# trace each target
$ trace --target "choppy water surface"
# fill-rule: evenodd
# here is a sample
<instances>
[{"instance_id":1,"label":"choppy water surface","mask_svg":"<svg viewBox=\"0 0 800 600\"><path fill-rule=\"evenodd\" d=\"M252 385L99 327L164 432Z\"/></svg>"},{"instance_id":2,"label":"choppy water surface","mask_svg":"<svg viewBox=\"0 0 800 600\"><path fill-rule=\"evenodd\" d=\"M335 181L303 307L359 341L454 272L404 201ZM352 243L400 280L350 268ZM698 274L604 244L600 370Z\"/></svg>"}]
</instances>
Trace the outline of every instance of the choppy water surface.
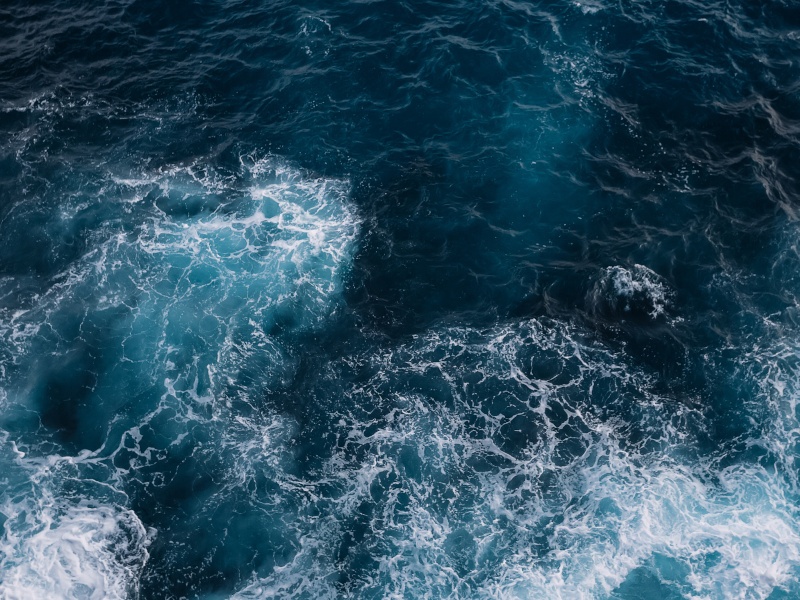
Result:
<instances>
[{"instance_id":1,"label":"choppy water surface","mask_svg":"<svg viewBox=\"0 0 800 600\"><path fill-rule=\"evenodd\" d=\"M7 0L0 11L0 597L11 599L297 598L800 599L800 5L791 0L381 1L20 1Z\"/></svg>"}]
</instances>

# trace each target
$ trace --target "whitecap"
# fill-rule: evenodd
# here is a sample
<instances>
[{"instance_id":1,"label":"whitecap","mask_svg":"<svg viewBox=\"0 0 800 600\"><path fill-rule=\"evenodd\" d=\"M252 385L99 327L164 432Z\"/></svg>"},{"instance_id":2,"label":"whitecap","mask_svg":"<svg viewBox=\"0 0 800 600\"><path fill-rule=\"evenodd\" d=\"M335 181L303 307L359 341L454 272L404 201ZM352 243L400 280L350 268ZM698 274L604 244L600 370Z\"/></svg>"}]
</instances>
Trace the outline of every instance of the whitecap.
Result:
<instances>
[{"instance_id":1,"label":"whitecap","mask_svg":"<svg viewBox=\"0 0 800 600\"><path fill-rule=\"evenodd\" d=\"M3 557L0 561L0 596L9 600L29 600L33 598L46 598L56 600L123 600L138 597L139 578L148 558L147 548L150 538L142 523L132 511L110 506L99 505L88 501L72 506L19 506L9 515L2 544Z\"/></svg>"}]
</instances>

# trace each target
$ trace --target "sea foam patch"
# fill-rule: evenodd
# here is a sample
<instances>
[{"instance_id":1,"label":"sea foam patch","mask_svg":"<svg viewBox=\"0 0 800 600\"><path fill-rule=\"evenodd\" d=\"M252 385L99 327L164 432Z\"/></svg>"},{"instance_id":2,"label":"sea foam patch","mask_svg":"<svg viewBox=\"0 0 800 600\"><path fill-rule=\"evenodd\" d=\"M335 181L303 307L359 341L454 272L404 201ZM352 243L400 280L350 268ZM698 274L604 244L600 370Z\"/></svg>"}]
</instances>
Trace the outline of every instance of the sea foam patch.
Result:
<instances>
[{"instance_id":1,"label":"sea foam patch","mask_svg":"<svg viewBox=\"0 0 800 600\"><path fill-rule=\"evenodd\" d=\"M118 176L94 173L73 184L74 193L48 218L39 208L47 199L31 199L31 207L21 206L15 216L22 226L26 217L42 220L52 248L75 244L76 231L83 250L52 277L35 282L40 291L32 295L7 293L1 332L5 440L12 447L25 449L8 455L8 472L18 460L71 463L68 477L56 468L39 474L37 489L3 497L5 558L2 563L3 592L7 597L124 598L135 596L148 554L146 547L151 535L133 511L123 505L109 505L93 495L97 478L124 496L147 497L175 477L173 457L183 452L207 458L206 469L231 470L230 487L246 485L265 471L258 461L273 453L273 471L279 472L292 457L274 447L287 444L292 422L277 415L252 414L261 394L292 372L292 362L286 351L292 335L318 327L335 310L359 223L347 199L350 185L346 181L312 177L274 157L245 157L237 170L225 172L200 164ZM59 499L64 481L86 494L76 500ZM251 466L242 471L235 455L241 450ZM81 238L81 223L90 220L92 229ZM55 503L51 509L42 503L42 493Z\"/></svg>"},{"instance_id":2,"label":"sea foam patch","mask_svg":"<svg viewBox=\"0 0 800 600\"><path fill-rule=\"evenodd\" d=\"M122 600L138 596L139 578L148 558L147 547L149 541L145 528L133 512L115 507L94 505L89 502L66 508L44 508L34 513L11 515L12 528L7 521L3 545L3 557L0 563L3 578L0 582L0 595L11 600L23 600L37 598L102 600L107 599Z\"/></svg>"},{"instance_id":3,"label":"sea foam patch","mask_svg":"<svg viewBox=\"0 0 800 600\"><path fill-rule=\"evenodd\" d=\"M348 182L311 178L271 157L257 160L247 157L239 173L218 173L202 165L171 168L144 176L106 179L101 185L77 183L76 189L93 188L103 193L90 208L81 192L53 218L51 242L55 245L74 243L70 234L74 221L93 219L96 229L80 242L86 251L48 281L43 290L18 306L7 306L2 336L13 362L22 368L26 356L33 358L60 346L55 363L71 369L76 362L89 363L99 351L113 363L109 368L128 372L133 368L148 380L183 380L182 387L195 388L197 399L205 393L210 369L233 381L259 348L268 359L279 354L269 334L276 326L297 330L325 320L332 309L342 282L342 272L353 249L358 221L346 201Z\"/></svg>"},{"instance_id":4,"label":"sea foam patch","mask_svg":"<svg viewBox=\"0 0 800 600\"><path fill-rule=\"evenodd\" d=\"M312 479L303 479L307 502L297 516L303 542L293 561L242 588L237 598L332 597L344 593L364 598L380 592L388 597L606 598L620 592L629 580L647 572L662 580L662 591L690 598L765 597L791 583L800 568L800 537L792 502L780 477L759 465L746 462L719 469L720 456L701 456L702 420L696 409L673 403L655 392L655 380L578 328L537 320L486 330L441 328L371 355L349 358L335 367L317 402L340 420L321 425L318 434L336 438L331 455ZM356 375L352 385L333 393L336 385Z\"/></svg>"}]
</instances>

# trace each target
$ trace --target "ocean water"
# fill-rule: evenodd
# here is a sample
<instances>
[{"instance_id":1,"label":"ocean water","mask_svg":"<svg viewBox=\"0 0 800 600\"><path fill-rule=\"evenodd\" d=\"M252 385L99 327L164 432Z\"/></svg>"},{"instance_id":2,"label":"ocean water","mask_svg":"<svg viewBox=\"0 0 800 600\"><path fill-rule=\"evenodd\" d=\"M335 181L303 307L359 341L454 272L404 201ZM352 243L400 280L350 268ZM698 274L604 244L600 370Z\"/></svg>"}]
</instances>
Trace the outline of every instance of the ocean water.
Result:
<instances>
[{"instance_id":1,"label":"ocean water","mask_svg":"<svg viewBox=\"0 0 800 600\"><path fill-rule=\"evenodd\" d=\"M0 7L0 599L222 599L800 599L800 5L794 0L306 0L257 2L248 0L5 0Z\"/></svg>"}]
</instances>

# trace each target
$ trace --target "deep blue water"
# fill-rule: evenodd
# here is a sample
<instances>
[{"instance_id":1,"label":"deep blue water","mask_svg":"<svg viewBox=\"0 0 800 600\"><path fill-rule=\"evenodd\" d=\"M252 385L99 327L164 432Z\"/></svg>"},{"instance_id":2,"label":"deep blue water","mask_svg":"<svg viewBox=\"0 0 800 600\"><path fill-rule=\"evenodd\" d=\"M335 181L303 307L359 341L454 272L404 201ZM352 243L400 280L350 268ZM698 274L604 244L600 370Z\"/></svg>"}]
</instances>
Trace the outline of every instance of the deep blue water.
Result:
<instances>
[{"instance_id":1,"label":"deep blue water","mask_svg":"<svg viewBox=\"0 0 800 600\"><path fill-rule=\"evenodd\" d=\"M800 5L794 0L372 0L251 2L247 0L3 0L0 17L0 599L441 599L800 599Z\"/></svg>"}]
</instances>

